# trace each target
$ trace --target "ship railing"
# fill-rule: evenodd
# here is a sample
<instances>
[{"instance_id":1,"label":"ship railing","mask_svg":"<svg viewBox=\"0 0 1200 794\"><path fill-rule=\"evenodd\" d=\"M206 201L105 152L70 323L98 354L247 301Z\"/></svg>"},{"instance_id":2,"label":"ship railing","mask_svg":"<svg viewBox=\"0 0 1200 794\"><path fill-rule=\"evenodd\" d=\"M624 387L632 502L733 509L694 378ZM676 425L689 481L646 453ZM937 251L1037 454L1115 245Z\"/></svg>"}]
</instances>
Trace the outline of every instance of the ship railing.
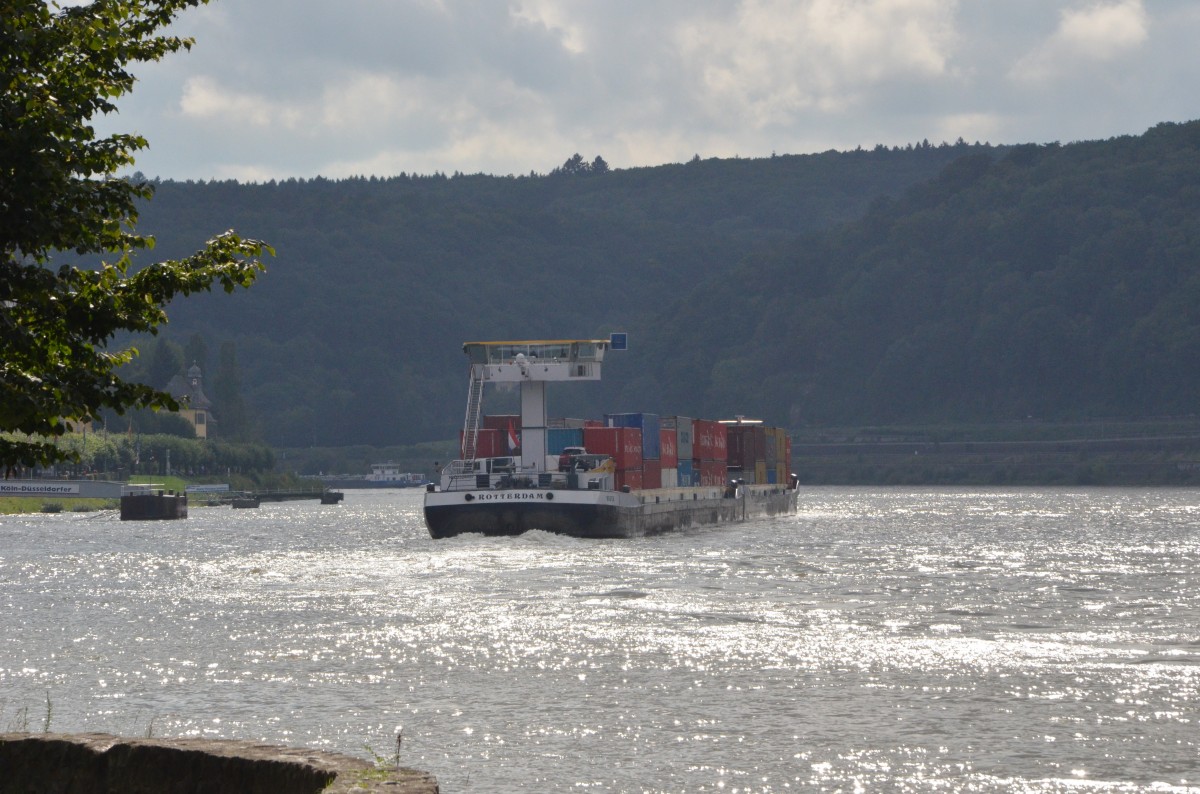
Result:
<instances>
[{"instance_id":1,"label":"ship railing","mask_svg":"<svg viewBox=\"0 0 1200 794\"><path fill-rule=\"evenodd\" d=\"M473 474L474 461L470 460L454 460L447 464L442 471L442 475L459 476L469 474Z\"/></svg>"},{"instance_id":2,"label":"ship railing","mask_svg":"<svg viewBox=\"0 0 1200 794\"><path fill-rule=\"evenodd\" d=\"M441 477L441 490L448 491L501 489L547 489L612 490L612 474L604 472L581 472L575 473L539 471L535 468L518 468L513 471L486 473L476 471L471 461L454 461L443 469Z\"/></svg>"}]
</instances>

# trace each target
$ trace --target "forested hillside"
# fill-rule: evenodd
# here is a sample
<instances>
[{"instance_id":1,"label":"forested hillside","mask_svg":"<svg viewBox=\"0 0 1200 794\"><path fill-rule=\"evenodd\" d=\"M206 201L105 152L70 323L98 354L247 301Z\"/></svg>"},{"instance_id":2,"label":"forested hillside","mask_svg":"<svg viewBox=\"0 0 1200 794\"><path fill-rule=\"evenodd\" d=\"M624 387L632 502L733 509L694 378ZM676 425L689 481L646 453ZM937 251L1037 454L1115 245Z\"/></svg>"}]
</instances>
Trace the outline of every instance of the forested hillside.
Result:
<instances>
[{"instance_id":1,"label":"forested hillside","mask_svg":"<svg viewBox=\"0 0 1200 794\"><path fill-rule=\"evenodd\" d=\"M684 165L613 171L571 168L526 177L444 176L259 184L162 182L141 226L160 238L156 255L182 253L197 237L231 226L277 246L266 276L246 294L189 300L173 308L170 331L181 343L199 331L212 349L236 347L242 399L268 442L282 446L404 443L453 437L461 421L467 378L459 344L470 339L573 337L630 331L631 351L613 355L604 384L555 390L551 410L567 416L641 410L711 416L744 413L787 425L1054 420L1191 414L1200 388L1200 123L1159 125L1142 136L1059 146L927 146L750 160L696 160Z\"/></svg>"},{"instance_id":2,"label":"forested hillside","mask_svg":"<svg viewBox=\"0 0 1200 794\"><path fill-rule=\"evenodd\" d=\"M565 167L542 177L404 176L386 179L316 180L261 184L162 182L142 215L140 229L158 236L154 257L186 254L198 239L228 227L270 242L279 252L255 288L243 294L191 298L172 307L168 337L181 344L202 333L209 349L237 357L241 397L268 442L282 446L403 443L454 437L460 424L467 386L461 343L470 339L577 337L636 327L635 348L653 335L692 334L696 329L660 327L666 307L710 280L720 281L748 256L862 216L872 202L929 179L965 153L992 153L991 148L959 144L749 160L694 160L688 164L612 171ZM616 359L602 388L565 387L552 395L552 409L574 415L620 410L666 410L630 359ZM708 369L698 370L690 388L698 395L707 390ZM152 341L141 365L150 370Z\"/></svg>"},{"instance_id":3,"label":"forested hillside","mask_svg":"<svg viewBox=\"0 0 1200 794\"><path fill-rule=\"evenodd\" d=\"M748 285L732 297L701 287L663 318L662 328L688 330L702 354L673 360L668 336L651 339L651 353L669 362L654 387L668 402L694 394L686 383L704 384L696 412L720 412L725 405L744 405L747 413L780 414L791 425L837 423L1053 420L1194 414L1200 397L1200 172L1200 123L1160 125L1142 136L1067 146L1017 146L1000 158L969 154L898 201L880 202L860 221L746 259L725 281Z\"/></svg>"}]
</instances>

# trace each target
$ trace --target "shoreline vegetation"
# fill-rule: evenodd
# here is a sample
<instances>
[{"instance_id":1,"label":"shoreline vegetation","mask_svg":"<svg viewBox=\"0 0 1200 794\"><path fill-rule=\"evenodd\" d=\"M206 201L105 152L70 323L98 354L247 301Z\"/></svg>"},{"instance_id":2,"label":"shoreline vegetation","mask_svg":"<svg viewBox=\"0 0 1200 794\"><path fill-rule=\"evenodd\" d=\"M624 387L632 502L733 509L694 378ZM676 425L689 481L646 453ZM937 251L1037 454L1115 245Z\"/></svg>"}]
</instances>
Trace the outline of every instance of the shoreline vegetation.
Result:
<instances>
[{"instance_id":1,"label":"shoreline vegetation","mask_svg":"<svg viewBox=\"0 0 1200 794\"><path fill-rule=\"evenodd\" d=\"M1200 486L1200 416L1132 420L1118 419L1072 423L1027 421L984 425L962 424L859 427L807 427L791 431L794 471L803 485L895 486L1042 486L1181 487ZM130 474L100 470L94 457L59 469L58 478L86 477L148 483L181 492L188 484L229 483L231 490L300 489L311 485L316 474L365 474L372 463L393 461L406 470L432 475L455 454L455 443L448 441L389 447L352 446L269 449L256 444L250 452L226 443L221 458L249 465L220 474L190 472ZM33 496L0 498L0 513L87 513L118 508L117 500ZM180 444L203 447L214 442L156 437L128 442L144 451L174 449L173 460L213 461L212 451L193 450L186 454ZM101 441L102 433L75 440L80 451L113 455L112 439ZM162 471L164 455L151 453L134 466ZM197 508L207 502L197 498Z\"/></svg>"},{"instance_id":2,"label":"shoreline vegetation","mask_svg":"<svg viewBox=\"0 0 1200 794\"><path fill-rule=\"evenodd\" d=\"M1144 486L1200 486L1200 418L1183 417L1146 420L1114 420L1061 423L1029 421L987 425L955 425L806 429L793 434L793 467L802 484L888 485Z\"/></svg>"}]
</instances>

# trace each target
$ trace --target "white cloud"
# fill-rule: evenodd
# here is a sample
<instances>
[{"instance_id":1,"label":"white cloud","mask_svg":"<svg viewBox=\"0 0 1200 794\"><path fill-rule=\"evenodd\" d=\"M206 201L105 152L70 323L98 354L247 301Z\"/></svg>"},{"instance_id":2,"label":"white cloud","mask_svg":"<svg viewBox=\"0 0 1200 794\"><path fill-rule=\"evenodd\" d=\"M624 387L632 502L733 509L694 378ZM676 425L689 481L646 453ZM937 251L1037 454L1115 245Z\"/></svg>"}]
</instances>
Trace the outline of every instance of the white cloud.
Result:
<instances>
[{"instance_id":1,"label":"white cloud","mask_svg":"<svg viewBox=\"0 0 1200 794\"><path fill-rule=\"evenodd\" d=\"M567 11L555 0L523 0L510 8L510 13L517 19L541 26L557 35L564 49L574 54L584 53L586 46L586 37L582 26L570 20Z\"/></svg>"},{"instance_id":2,"label":"white cloud","mask_svg":"<svg viewBox=\"0 0 1200 794\"><path fill-rule=\"evenodd\" d=\"M1142 44L1147 38L1147 18L1141 0L1124 0L1114 5L1098 5L1084 9L1064 11L1059 31L1056 35L1063 47L1080 56L1106 60Z\"/></svg>"},{"instance_id":3,"label":"white cloud","mask_svg":"<svg viewBox=\"0 0 1200 794\"><path fill-rule=\"evenodd\" d=\"M1060 14L1059 24L1053 35L1040 46L1017 63L1013 70L1013 76L1024 81L1044 81L1065 74L1074 73L1091 68L1096 64L1118 59L1141 47L1149 38L1149 20L1142 0L1120 0L1114 3L1095 3L1080 7L1063 10Z\"/></svg>"},{"instance_id":4,"label":"white cloud","mask_svg":"<svg viewBox=\"0 0 1200 794\"><path fill-rule=\"evenodd\" d=\"M377 127L391 128L436 109L438 115L444 114L444 105L427 105L433 97L426 78L418 77L399 77L387 74L363 72L351 75L325 86L309 116L311 120L329 132L357 136L357 131Z\"/></svg>"},{"instance_id":5,"label":"white cloud","mask_svg":"<svg viewBox=\"0 0 1200 794\"><path fill-rule=\"evenodd\" d=\"M138 69L139 86L100 127L144 134L153 148L139 155L137 168L165 178L265 177L442 172L528 173L549 171L573 153L603 156L614 168L685 161L692 156L745 156L962 138L1000 143L1079 139L1140 132L1160 121L1183 121L1200 115L1194 96L1200 67L1192 54L1200 29L1196 0L654 0L514 0L496 4L457 0L220 0L181 15L178 33L197 37L193 50Z\"/></svg>"},{"instance_id":6,"label":"white cloud","mask_svg":"<svg viewBox=\"0 0 1200 794\"><path fill-rule=\"evenodd\" d=\"M680 30L678 40L686 64L699 75L700 98L716 117L736 113L755 127L792 122L799 112L839 113L859 102L863 91L888 80L937 78L947 73L950 50L954 43L953 16L957 0L744 0L731 17L707 17L688 22Z\"/></svg>"},{"instance_id":7,"label":"white cloud","mask_svg":"<svg viewBox=\"0 0 1200 794\"><path fill-rule=\"evenodd\" d=\"M249 125L262 128L281 127L288 129L297 129L301 127L305 118L304 109L269 99L265 97L237 91L223 86L217 80L204 76L187 78L178 107L184 116L220 127Z\"/></svg>"}]
</instances>

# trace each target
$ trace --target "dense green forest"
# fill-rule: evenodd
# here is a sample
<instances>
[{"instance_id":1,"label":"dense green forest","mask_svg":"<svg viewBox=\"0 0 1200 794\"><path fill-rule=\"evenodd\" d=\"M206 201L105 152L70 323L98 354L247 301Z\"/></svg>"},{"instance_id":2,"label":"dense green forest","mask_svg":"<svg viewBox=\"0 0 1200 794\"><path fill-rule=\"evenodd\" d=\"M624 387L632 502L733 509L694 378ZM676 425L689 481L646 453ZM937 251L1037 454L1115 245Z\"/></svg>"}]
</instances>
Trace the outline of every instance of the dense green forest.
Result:
<instances>
[{"instance_id":1,"label":"dense green forest","mask_svg":"<svg viewBox=\"0 0 1200 794\"><path fill-rule=\"evenodd\" d=\"M155 257L181 254L201 236L229 227L272 243L279 253L254 289L232 296L191 298L172 307L167 339L182 347L198 337L224 355L225 398L240 402L239 432L278 446L391 445L452 438L460 424L467 379L460 344L469 339L580 337L629 330L632 350L612 356L602 385L564 387L551 395L551 412L568 416L640 410L708 416L755 415L794 428L826 424L1077 419L1191 414L1197 394L1200 341L1200 124L1163 124L1141 136L1065 145L998 147L963 144L728 160L623 170L570 167L523 177L444 175L255 184L162 182L142 214L141 230L158 236ZM156 344L150 340L140 365L148 369Z\"/></svg>"},{"instance_id":2,"label":"dense green forest","mask_svg":"<svg viewBox=\"0 0 1200 794\"><path fill-rule=\"evenodd\" d=\"M171 307L167 340L182 347L199 333L211 352L234 345L241 396L267 442L279 446L385 445L453 438L461 424L467 383L461 343L470 339L584 337L636 326L647 334L669 333L654 326L664 307L709 280L728 273L747 255L859 217L881 196L900 194L976 147L960 145L747 160L695 160L687 164L613 171L563 168L542 176L402 176L385 179L315 180L260 184L162 182L142 214L141 229L158 237L153 257L180 255L204 235L229 227L268 240L278 253L254 289L238 295L194 296ZM552 395L552 409L571 416L617 410L677 410L636 389L640 373L616 360L603 388L568 387ZM151 343L141 343L140 375L159 386L170 373ZM223 428L229 404L211 392L216 363L204 366L206 387Z\"/></svg>"},{"instance_id":3,"label":"dense green forest","mask_svg":"<svg viewBox=\"0 0 1200 794\"><path fill-rule=\"evenodd\" d=\"M970 154L896 201L879 201L863 219L747 259L736 268L731 279L770 285L719 297L700 289L663 320L663 327L703 330L699 346L707 360L700 410L717 411L723 405L743 405L751 412L773 414L785 409L788 424L987 422L1030 419L1060 421L1105 417L1144 417L1194 414L1200 391L1200 123L1161 125L1140 137L1079 144L1015 147L999 158ZM674 361L663 369L657 387L669 401L688 391L681 383L700 362ZM755 319L730 333L719 332L700 320L716 315Z\"/></svg>"}]
</instances>

